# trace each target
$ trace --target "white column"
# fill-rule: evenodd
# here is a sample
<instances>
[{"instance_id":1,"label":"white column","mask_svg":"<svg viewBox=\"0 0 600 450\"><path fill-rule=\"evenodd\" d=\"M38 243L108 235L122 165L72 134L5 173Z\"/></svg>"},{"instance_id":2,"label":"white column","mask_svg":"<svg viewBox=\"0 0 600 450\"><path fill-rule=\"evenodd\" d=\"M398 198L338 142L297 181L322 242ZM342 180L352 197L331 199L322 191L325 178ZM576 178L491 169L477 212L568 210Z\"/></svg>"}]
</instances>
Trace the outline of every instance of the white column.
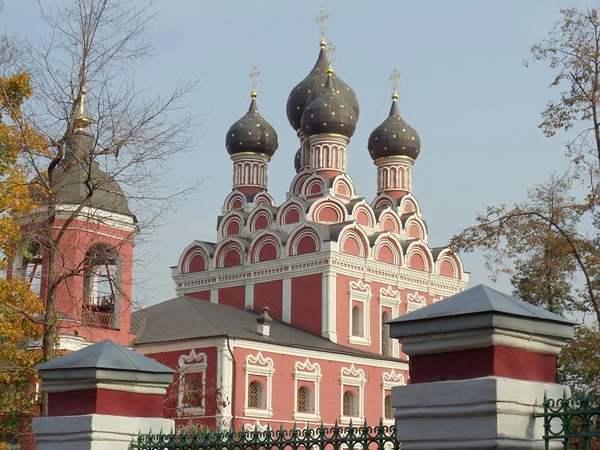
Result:
<instances>
[{"instance_id":1,"label":"white column","mask_svg":"<svg viewBox=\"0 0 600 450\"><path fill-rule=\"evenodd\" d=\"M233 359L232 352L234 348L232 341L225 340L217 346L217 387L220 398L218 404L218 410L216 415L217 427L222 428L229 428L232 418L232 408L231 404L232 400Z\"/></svg>"},{"instance_id":2,"label":"white column","mask_svg":"<svg viewBox=\"0 0 600 450\"><path fill-rule=\"evenodd\" d=\"M248 309L252 310L254 307L254 283L252 282L247 282L247 284L245 284L245 308Z\"/></svg>"},{"instance_id":3,"label":"white column","mask_svg":"<svg viewBox=\"0 0 600 450\"><path fill-rule=\"evenodd\" d=\"M282 286L282 320L287 323L291 323L291 280L290 276L283 279Z\"/></svg>"},{"instance_id":4,"label":"white column","mask_svg":"<svg viewBox=\"0 0 600 450\"><path fill-rule=\"evenodd\" d=\"M337 342L336 321L336 274L328 270L327 272L323 273L322 280L322 335L333 342Z\"/></svg>"},{"instance_id":5,"label":"white column","mask_svg":"<svg viewBox=\"0 0 600 450\"><path fill-rule=\"evenodd\" d=\"M212 289L210 292L210 302L213 303L217 303L218 305L218 289Z\"/></svg>"}]
</instances>

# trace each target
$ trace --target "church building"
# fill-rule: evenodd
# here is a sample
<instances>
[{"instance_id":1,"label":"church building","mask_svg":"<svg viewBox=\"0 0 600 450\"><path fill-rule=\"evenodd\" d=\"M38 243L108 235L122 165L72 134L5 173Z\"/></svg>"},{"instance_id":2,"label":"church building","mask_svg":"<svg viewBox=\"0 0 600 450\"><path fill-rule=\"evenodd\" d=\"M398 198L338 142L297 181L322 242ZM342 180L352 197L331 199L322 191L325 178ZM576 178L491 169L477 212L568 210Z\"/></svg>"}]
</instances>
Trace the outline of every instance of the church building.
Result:
<instances>
[{"instance_id":1,"label":"church building","mask_svg":"<svg viewBox=\"0 0 600 450\"><path fill-rule=\"evenodd\" d=\"M412 188L412 170L422 148L419 134L401 116L394 88L388 117L372 131L367 143L353 143L355 151L368 151L376 167L377 197L368 200L359 195L347 170L348 148L361 112L355 92L332 70L322 38L316 63L310 73L290 91L285 113L299 140L299 150L279 149L277 132L259 113L256 90L252 90L248 112L226 131L224 150L232 159L232 190L224 198L215 240L192 240L171 270L177 297L132 313L130 299L136 221L118 184L95 164L85 165L93 151L94 140L86 131L82 101L80 123L69 142L61 173L55 229L68 235L60 242L79 243L61 254L60 271L77 269L77 276L66 277L55 294L63 349L73 350L109 337L178 370L165 403L165 414L184 425L190 421L215 426L258 428L314 424L393 423L390 388L408 382L408 361L397 342L390 339L387 321L464 290L469 279L459 258L446 247L430 248L428 228ZM283 204L276 204L267 187L269 163L273 157L289 158L296 170ZM36 270L41 273L40 292L45 293L49 256L34 249L16 259L12 269L29 278ZM105 181L81 210L83 191L80 187L90 166L95 180Z\"/></svg>"}]
</instances>

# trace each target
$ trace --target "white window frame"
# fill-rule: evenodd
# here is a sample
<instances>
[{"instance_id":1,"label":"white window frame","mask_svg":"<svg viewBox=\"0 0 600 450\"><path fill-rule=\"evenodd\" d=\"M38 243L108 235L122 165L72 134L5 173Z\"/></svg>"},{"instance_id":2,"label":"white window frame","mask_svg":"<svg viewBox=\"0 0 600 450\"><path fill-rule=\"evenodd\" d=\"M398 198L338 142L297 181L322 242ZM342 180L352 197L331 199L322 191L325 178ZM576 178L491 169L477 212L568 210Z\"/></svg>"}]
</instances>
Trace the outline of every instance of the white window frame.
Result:
<instances>
[{"instance_id":1,"label":"white window frame","mask_svg":"<svg viewBox=\"0 0 600 450\"><path fill-rule=\"evenodd\" d=\"M206 382L206 374L208 363L206 354L202 352L197 353L193 348L188 355L181 355L178 362L179 379L178 400L178 409L179 415L188 414L199 417L205 416ZM183 402L185 393L186 383L186 375L191 374L197 374L201 372L201 387L202 391L201 406L197 407L186 407Z\"/></svg>"},{"instance_id":2,"label":"white window frame","mask_svg":"<svg viewBox=\"0 0 600 450\"><path fill-rule=\"evenodd\" d=\"M366 284L361 280L350 282L349 287L349 344L368 346L371 346L370 321L370 311L371 289L370 285ZM360 303L362 308L363 332L363 336L354 336L352 333L352 318L353 320L352 310L355 303Z\"/></svg>"},{"instance_id":3,"label":"white window frame","mask_svg":"<svg viewBox=\"0 0 600 450\"><path fill-rule=\"evenodd\" d=\"M340 382L341 380L340 403L340 423L348 425L351 420L356 424L360 424L364 422L364 390L366 382L365 374L363 369L358 369L357 370L353 363L350 367L345 367L341 369L341 375ZM346 386L351 386L358 387L358 417L344 416L344 409L343 398Z\"/></svg>"},{"instance_id":4,"label":"white window frame","mask_svg":"<svg viewBox=\"0 0 600 450\"><path fill-rule=\"evenodd\" d=\"M317 363L312 364L308 358L303 362L299 361L295 363L294 378L294 409L293 418L297 421L321 421L320 408L320 383L322 376L320 365ZM313 404L314 408L312 413L299 412L297 409L299 381L303 381L312 382L314 386L312 390L313 398Z\"/></svg>"},{"instance_id":5,"label":"white window frame","mask_svg":"<svg viewBox=\"0 0 600 450\"><path fill-rule=\"evenodd\" d=\"M246 357L244 369L245 373L245 389L244 416L251 417L266 418L270 419L273 415L272 402L272 382L274 371L274 364L272 358L265 358L259 350L256 356L250 354ZM265 409L248 408L248 392L251 375L264 378L263 383L265 396Z\"/></svg>"},{"instance_id":6,"label":"white window frame","mask_svg":"<svg viewBox=\"0 0 600 450\"><path fill-rule=\"evenodd\" d=\"M390 419L385 419L385 400L386 394L388 391L391 395L391 389L396 386L400 386L405 385L405 381L404 376L400 373L396 373L395 369L391 369L390 372L383 373L382 380L382 404L381 417L384 425L392 425L396 422L394 418Z\"/></svg>"},{"instance_id":7,"label":"white window frame","mask_svg":"<svg viewBox=\"0 0 600 450\"><path fill-rule=\"evenodd\" d=\"M392 319L400 315L401 295L400 291L393 289L391 285L386 288L381 288L379 295L379 317L380 323L384 310L384 308L391 310ZM399 343L397 339L390 339L391 350L391 356L397 358L399 357ZM379 349L379 353L382 354L383 344L381 337L382 333L380 328L379 338L380 344ZM379 327L383 327L385 325L381 322Z\"/></svg>"},{"instance_id":8,"label":"white window frame","mask_svg":"<svg viewBox=\"0 0 600 450\"><path fill-rule=\"evenodd\" d=\"M422 307L426 306L426 297L417 291L413 293L409 293L407 296L407 313L415 311L422 308Z\"/></svg>"}]
</instances>

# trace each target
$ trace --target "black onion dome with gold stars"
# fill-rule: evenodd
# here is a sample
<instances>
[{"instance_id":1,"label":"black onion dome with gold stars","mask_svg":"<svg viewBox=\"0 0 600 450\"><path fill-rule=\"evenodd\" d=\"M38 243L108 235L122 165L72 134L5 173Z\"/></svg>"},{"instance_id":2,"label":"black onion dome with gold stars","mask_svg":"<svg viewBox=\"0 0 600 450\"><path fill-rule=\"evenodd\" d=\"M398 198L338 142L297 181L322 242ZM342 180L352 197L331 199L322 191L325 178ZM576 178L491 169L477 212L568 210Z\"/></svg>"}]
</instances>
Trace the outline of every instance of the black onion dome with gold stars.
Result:
<instances>
[{"instance_id":1,"label":"black onion dome with gold stars","mask_svg":"<svg viewBox=\"0 0 600 450\"><path fill-rule=\"evenodd\" d=\"M327 77L327 70L329 66L329 61L326 54L325 45L322 44L318 58L311 72L299 83L294 88L289 95L286 107L286 111L289 122L296 132L301 128L302 114L309 103L316 99L324 90ZM358 118L360 109L356 95L352 89L342 80L334 74L333 76L336 92L341 98L345 100L354 111L356 118Z\"/></svg>"},{"instance_id":2,"label":"black onion dome with gold stars","mask_svg":"<svg viewBox=\"0 0 600 450\"><path fill-rule=\"evenodd\" d=\"M301 167L301 153L302 149L300 148L299 148L296 153L294 159L294 168L297 174L300 171Z\"/></svg>"},{"instance_id":3,"label":"black onion dome with gold stars","mask_svg":"<svg viewBox=\"0 0 600 450\"><path fill-rule=\"evenodd\" d=\"M388 118L371 133L368 140L368 149L371 156L374 161L382 157L395 156L403 156L416 160L420 152L421 144L419 136L416 130L412 127L401 117L397 103L398 96L395 92L392 96L392 104Z\"/></svg>"},{"instance_id":4,"label":"black onion dome with gold stars","mask_svg":"<svg viewBox=\"0 0 600 450\"><path fill-rule=\"evenodd\" d=\"M231 126L226 137L226 147L229 154L233 155L241 153L254 153L263 154L272 157L278 147L278 136L274 129L260 114L258 110L256 100L257 95L254 90L251 95L251 103L248 112Z\"/></svg>"},{"instance_id":5,"label":"black onion dome with gold stars","mask_svg":"<svg viewBox=\"0 0 600 450\"><path fill-rule=\"evenodd\" d=\"M301 126L304 133L309 137L318 134L333 134L340 135L351 138L356 128L357 120L355 111L341 96L337 94L334 84L333 71L329 68L324 90L321 94L307 106L302 115Z\"/></svg>"}]
</instances>

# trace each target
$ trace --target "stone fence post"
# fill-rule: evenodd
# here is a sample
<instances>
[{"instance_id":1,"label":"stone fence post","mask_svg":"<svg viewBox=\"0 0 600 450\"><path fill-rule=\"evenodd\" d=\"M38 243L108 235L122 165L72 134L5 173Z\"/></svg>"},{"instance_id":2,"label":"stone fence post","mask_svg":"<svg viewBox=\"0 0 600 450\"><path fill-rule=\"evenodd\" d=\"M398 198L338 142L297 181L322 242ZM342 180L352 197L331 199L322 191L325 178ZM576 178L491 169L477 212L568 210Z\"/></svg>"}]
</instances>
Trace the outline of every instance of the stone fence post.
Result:
<instances>
[{"instance_id":1,"label":"stone fence post","mask_svg":"<svg viewBox=\"0 0 600 450\"><path fill-rule=\"evenodd\" d=\"M399 439L403 450L442 450L447 449L508 450L543 449L543 420L534 418L534 411L541 412L545 391L549 397L561 398L566 387L556 384L556 357L573 334L574 323L562 317L508 296L483 285L479 285L427 307L398 318L391 322L391 336L398 339L409 358L410 384L393 388L392 397ZM552 448L562 448L562 443L556 442Z\"/></svg>"},{"instance_id":2,"label":"stone fence post","mask_svg":"<svg viewBox=\"0 0 600 450\"><path fill-rule=\"evenodd\" d=\"M41 364L38 368L43 390L48 393L48 416L35 418L33 422L33 432L41 450L128 450L138 432L158 431L162 428L166 432L174 428L174 420L163 418L163 401L166 390L173 380L173 370L151 359L108 340Z\"/></svg>"}]
</instances>

